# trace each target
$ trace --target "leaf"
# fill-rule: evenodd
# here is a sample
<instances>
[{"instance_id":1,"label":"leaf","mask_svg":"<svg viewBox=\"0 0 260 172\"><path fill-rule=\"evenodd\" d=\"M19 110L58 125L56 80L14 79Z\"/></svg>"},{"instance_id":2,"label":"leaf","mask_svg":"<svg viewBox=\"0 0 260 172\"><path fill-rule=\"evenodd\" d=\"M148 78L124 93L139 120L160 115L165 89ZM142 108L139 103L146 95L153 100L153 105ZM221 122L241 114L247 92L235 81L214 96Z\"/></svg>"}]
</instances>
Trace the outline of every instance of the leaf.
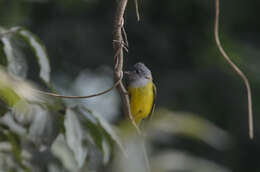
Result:
<instances>
[{"instance_id":1,"label":"leaf","mask_svg":"<svg viewBox=\"0 0 260 172\"><path fill-rule=\"evenodd\" d=\"M60 134L56 139L52 145L51 150L51 151L55 156L56 157L60 160L64 167L70 171L77 171L78 167L77 168L77 163L73 157L73 153L66 141L64 137L64 135Z\"/></svg>"},{"instance_id":2,"label":"leaf","mask_svg":"<svg viewBox=\"0 0 260 172\"><path fill-rule=\"evenodd\" d=\"M15 134L11 132L7 132L6 134L8 139L12 146L12 149L14 156L18 163L21 167L23 169L27 172L30 172L29 168L25 165L23 163L21 155L21 145L19 143L19 137Z\"/></svg>"},{"instance_id":3,"label":"leaf","mask_svg":"<svg viewBox=\"0 0 260 172\"><path fill-rule=\"evenodd\" d=\"M219 164L215 161L210 160L199 157L185 151L177 150L167 149L156 153L156 155L152 158L151 162L152 168L155 171L180 171L185 172L189 171L196 172L231 172L232 170L223 165Z\"/></svg>"},{"instance_id":4,"label":"leaf","mask_svg":"<svg viewBox=\"0 0 260 172\"><path fill-rule=\"evenodd\" d=\"M53 103L53 101L49 100L36 92L33 86L27 82L21 80L13 77L8 74L0 68L0 98L4 105L8 106L10 110L11 117L7 118L7 113L2 120L8 120L3 122L10 124L10 128L12 127L17 128L16 122L22 127L26 126L29 131L28 139L35 143L42 150L51 145L60 130L60 123L58 117L58 113L49 106L48 105L50 102Z\"/></svg>"},{"instance_id":5,"label":"leaf","mask_svg":"<svg viewBox=\"0 0 260 172\"><path fill-rule=\"evenodd\" d=\"M1 136L3 136L5 137L5 141L1 140L0 145L0 166L1 172L11 171L24 172L30 172L30 168L31 166L29 163L30 153L23 149L22 150L21 139L19 136L12 132L5 129L1 128Z\"/></svg>"},{"instance_id":6,"label":"leaf","mask_svg":"<svg viewBox=\"0 0 260 172\"><path fill-rule=\"evenodd\" d=\"M17 103L20 101L30 102L34 102L41 103L47 102L45 97L39 94L36 90L37 90L32 84L17 78L12 75L8 74L5 70L3 70L0 65L0 98L2 101L4 103L10 107L12 107Z\"/></svg>"},{"instance_id":7,"label":"leaf","mask_svg":"<svg viewBox=\"0 0 260 172\"><path fill-rule=\"evenodd\" d=\"M49 83L50 79L50 68L49 61L45 46L43 44L34 34L24 29L22 29L18 32L30 46L33 50L38 60L38 63L40 67L40 78L47 83Z\"/></svg>"},{"instance_id":8,"label":"leaf","mask_svg":"<svg viewBox=\"0 0 260 172\"><path fill-rule=\"evenodd\" d=\"M29 105L25 100L22 100L18 102L12 107L11 111L12 116L15 120L15 121L21 125L26 126L26 125L30 125L34 119L35 115L35 114L32 113L33 107L33 105Z\"/></svg>"},{"instance_id":9,"label":"leaf","mask_svg":"<svg viewBox=\"0 0 260 172\"><path fill-rule=\"evenodd\" d=\"M157 114L155 119L149 123L149 124L146 128L147 137L154 136L155 131L157 131L175 134L180 134L190 138L197 139L203 141L214 148L220 150L226 149L230 147L232 140L230 135L210 122L202 118L197 115L191 113L179 112L175 112L167 109L161 108L154 112ZM163 137L162 133L159 137ZM161 139L162 142L165 139Z\"/></svg>"},{"instance_id":10,"label":"leaf","mask_svg":"<svg viewBox=\"0 0 260 172\"><path fill-rule=\"evenodd\" d=\"M47 109L46 107L35 104L29 106L31 106L30 116L33 116L33 120L30 126L29 131L29 139L35 143L38 147L40 151L43 151L50 146L57 136L60 129L58 118L58 114Z\"/></svg>"},{"instance_id":11,"label":"leaf","mask_svg":"<svg viewBox=\"0 0 260 172\"><path fill-rule=\"evenodd\" d=\"M66 141L71 150L73 151L74 155L75 158L78 164L78 167L82 167L86 158L88 150L87 146L83 144L85 143L86 137L84 136L84 132L82 128L82 126L78 118L77 119L77 115L72 109L68 109L66 112L65 120L64 122L66 133L65 132L66 137Z\"/></svg>"},{"instance_id":12,"label":"leaf","mask_svg":"<svg viewBox=\"0 0 260 172\"><path fill-rule=\"evenodd\" d=\"M98 127L99 131L101 128L102 132L106 135L102 136L106 138L108 136L107 140L108 139L110 139L118 145L120 149L124 154L126 156L127 156L126 152L125 152L120 138L117 134L114 127L110 124L103 118L101 116L94 113L89 110L83 106L79 106L77 107L80 113L81 112L85 117L94 118L96 122L96 127ZM104 152L104 145L102 145L102 150L104 155L105 150ZM92 136L95 137L95 135ZM104 144L103 142L102 144Z\"/></svg>"},{"instance_id":13,"label":"leaf","mask_svg":"<svg viewBox=\"0 0 260 172\"><path fill-rule=\"evenodd\" d=\"M19 135L19 136L23 136L26 135L27 131L26 128L25 128L14 120L13 115L9 112L8 112L1 118L0 119L0 124L1 124L8 127L11 131Z\"/></svg>"},{"instance_id":14,"label":"leaf","mask_svg":"<svg viewBox=\"0 0 260 172\"><path fill-rule=\"evenodd\" d=\"M47 52L45 47L38 37L32 33L25 29L21 27L13 27L9 29L5 29L1 27L0 28L0 38L2 42L3 46L4 56L1 55L1 49L0 52L0 60L1 64L7 65L8 69L8 71L14 74L23 78L25 78L27 71L27 65L24 50L21 49L21 45L18 45L14 42L18 40L19 40L21 44L22 44L21 40L27 44L29 45L29 46L33 51L39 65L40 71L40 77L45 83L49 83L50 81L50 66L48 57Z\"/></svg>"},{"instance_id":15,"label":"leaf","mask_svg":"<svg viewBox=\"0 0 260 172\"><path fill-rule=\"evenodd\" d=\"M121 140L115 131L115 129L103 118L99 115L94 114L96 113L91 113L96 119L101 127L105 130L106 134L108 134L109 137L118 145L122 152L126 155L126 151L125 153ZM85 113L89 113L90 115L90 111L88 111L85 107L81 107L84 109Z\"/></svg>"},{"instance_id":16,"label":"leaf","mask_svg":"<svg viewBox=\"0 0 260 172\"><path fill-rule=\"evenodd\" d=\"M8 111L8 107L0 100L0 117L1 117Z\"/></svg>"},{"instance_id":17,"label":"leaf","mask_svg":"<svg viewBox=\"0 0 260 172\"><path fill-rule=\"evenodd\" d=\"M14 44L13 39L16 39L11 35L7 35L3 37L2 36L1 40L3 44L3 50L5 54L7 62L7 66L8 72L9 72L13 74L22 78L25 78L27 74L28 67L23 54L19 48Z\"/></svg>"},{"instance_id":18,"label":"leaf","mask_svg":"<svg viewBox=\"0 0 260 172\"><path fill-rule=\"evenodd\" d=\"M7 64L7 57L6 56L3 48L4 46L3 42L0 42L0 64L4 66L8 65Z\"/></svg>"},{"instance_id":19,"label":"leaf","mask_svg":"<svg viewBox=\"0 0 260 172\"><path fill-rule=\"evenodd\" d=\"M91 142L95 142L93 143L102 151L104 163L108 162L110 153L111 151L111 145L108 145L109 141L108 139L105 131L100 124L96 118L90 112L90 111L85 108L83 107L85 106L78 106L74 108L77 113L78 114L82 114L78 116L80 120L83 121L82 126L83 126L85 131L88 131L89 135L91 138Z\"/></svg>"},{"instance_id":20,"label":"leaf","mask_svg":"<svg viewBox=\"0 0 260 172\"><path fill-rule=\"evenodd\" d=\"M112 146L111 141L116 142L120 147L123 152L123 148L120 140L112 128L105 120L100 117L92 114L89 110L82 106L77 106L68 109L66 113L65 122L65 134L67 138L68 144L73 151L79 165L83 165L87 153L85 153L83 157L82 154L78 154L78 152L85 152L89 152L87 150L90 145L94 145L102 151L103 155L103 161L104 163L108 162L111 152Z\"/></svg>"},{"instance_id":21,"label":"leaf","mask_svg":"<svg viewBox=\"0 0 260 172\"><path fill-rule=\"evenodd\" d=\"M59 133L61 125L60 127L59 123L58 114L49 110L42 105L42 106L35 104L29 104L31 105L26 105L26 110L25 108L23 112L21 111L14 111L6 113L1 119L0 117L0 124L3 124L9 128L9 129L28 141L29 141L35 145L38 151L43 151L50 147L53 142L56 138ZM18 104L20 107L20 102ZM22 104L21 104L22 107L24 105Z\"/></svg>"},{"instance_id":22,"label":"leaf","mask_svg":"<svg viewBox=\"0 0 260 172\"><path fill-rule=\"evenodd\" d=\"M11 107L15 105L14 104L21 100L21 98L16 92L13 87L12 80L10 76L7 73L0 69L0 79L1 77L0 84L0 97L2 101L6 104Z\"/></svg>"}]
</instances>

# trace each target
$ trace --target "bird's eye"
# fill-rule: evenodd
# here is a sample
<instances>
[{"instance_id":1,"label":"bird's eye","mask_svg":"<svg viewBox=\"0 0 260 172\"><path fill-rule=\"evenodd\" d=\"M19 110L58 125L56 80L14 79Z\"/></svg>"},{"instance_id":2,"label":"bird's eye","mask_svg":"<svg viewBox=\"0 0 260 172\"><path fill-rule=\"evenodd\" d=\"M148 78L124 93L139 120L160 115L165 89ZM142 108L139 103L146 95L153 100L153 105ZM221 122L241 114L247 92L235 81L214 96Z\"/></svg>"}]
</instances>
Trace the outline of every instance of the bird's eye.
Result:
<instances>
[{"instance_id":1,"label":"bird's eye","mask_svg":"<svg viewBox=\"0 0 260 172\"><path fill-rule=\"evenodd\" d=\"M138 75L140 72L140 70L136 69L135 71Z\"/></svg>"}]
</instances>

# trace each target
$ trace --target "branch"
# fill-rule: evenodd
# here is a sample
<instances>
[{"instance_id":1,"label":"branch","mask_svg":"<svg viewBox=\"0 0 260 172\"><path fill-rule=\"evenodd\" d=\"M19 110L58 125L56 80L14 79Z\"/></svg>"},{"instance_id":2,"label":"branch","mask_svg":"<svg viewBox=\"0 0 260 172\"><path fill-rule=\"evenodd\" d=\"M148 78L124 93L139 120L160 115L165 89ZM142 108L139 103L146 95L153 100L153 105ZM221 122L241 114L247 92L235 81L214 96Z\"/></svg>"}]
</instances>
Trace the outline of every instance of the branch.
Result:
<instances>
[{"instance_id":1,"label":"branch","mask_svg":"<svg viewBox=\"0 0 260 172\"><path fill-rule=\"evenodd\" d=\"M42 91L38 90L34 90L42 94L44 94L50 96L62 98L78 99L90 98L102 95L107 93L113 90L119 83L122 79L122 74L120 77L111 88L108 89L99 93L91 94L93 95L81 96L69 96L61 95L49 92Z\"/></svg>"},{"instance_id":2,"label":"branch","mask_svg":"<svg viewBox=\"0 0 260 172\"><path fill-rule=\"evenodd\" d=\"M113 38L113 46L115 55L114 56L114 78L115 80L119 80L120 76L123 75L123 65L124 55L123 51L125 43L123 38L123 34L125 33L122 32L124 25L124 14L128 0L119 0L115 15L114 23ZM123 106L124 112L130 119L132 123L136 129L139 135L141 133L138 127L134 121L132 116L131 113L129 96L125 87L123 84L122 80L120 80L118 86L117 84L117 89L119 92L121 96L123 102Z\"/></svg>"},{"instance_id":3,"label":"branch","mask_svg":"<svg viewBox=\"0 0 260 172\"><path fill-rule=\"evenodd\" d=\"M218 48L220 52L225 59L228 63L242 79L243 80L246 87L248 99L248 119L249 131L249 135L250 139L252 139L254 138L253 121L252 102L250 85L248 80L246 76L232 61L223 48L220 41L219 36L219 0L215 0L216 4L215 9L215 23L214 30L215 40Z\"/></svg>"}]
</instances>

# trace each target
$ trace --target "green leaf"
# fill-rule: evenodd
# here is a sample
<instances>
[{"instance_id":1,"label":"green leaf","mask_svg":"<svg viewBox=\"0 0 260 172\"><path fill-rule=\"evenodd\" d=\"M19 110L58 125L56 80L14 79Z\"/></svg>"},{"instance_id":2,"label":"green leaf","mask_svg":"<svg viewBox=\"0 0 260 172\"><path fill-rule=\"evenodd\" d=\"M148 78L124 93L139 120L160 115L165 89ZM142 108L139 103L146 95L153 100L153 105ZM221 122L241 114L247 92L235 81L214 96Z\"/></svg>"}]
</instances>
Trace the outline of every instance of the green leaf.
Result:
<instances>
[{"instance_id":1,"label":"green leaf","mask_svg":"<svg viewBox=\"0 0 260 172\"><path fill-rule=\"evenodd\" d=\"M51 151L55 156L56 157L60 160L62 164L67 170L72 171L78 171L77 163L73 155L73 153L69 146L68 145L65 139L63 134L60 134L55 140L53 144L52 143Z\"/></svg>"},{"instance_id":2,"label":"green leaf","mask_svg":"<svg viewBox=\"0 0 260 172\"><path fill-rule=\"evenodd\" d=\"M120 138L116 132L116 129L103 118L101 116L94 113L93 113L84 107L81 107L80 110L85 116L93 116L97 122L100 129L101 127L104 131L109 137L111 139L118 145L122 152L126 155L126 152L125 152Z\"/></svg>"},{"instance_id":3,"label":"green leaf","mask_svg":"<svg viewBox=\"0 0 260 172\"><path fill-rule=\"evenodd\" d=\"M103 155L103 159L105 163L108 162L110 153L111 153L111 146L113 145L108 145L109 138L108 138L106 133L104 129L100 124L93 114L87 109L82 106L78 106L73 109L78 113L76 114L82 114L78 116L81 122L82 120L82 125L84 128L86 132L87 130L91 138L91 141L102 151Z\"/></svg>"},{"instance_id":4,"label":"green leaf","mask_svg":"<svg viewBox=\"0 0 260 172\"><path fill-rule=\"evenodd\" d=\"M38 61L39 67L40 65L40 78L47 83L49 83L50 79L50 68L49 61L46 49L45 47L38 37L32 33L27 30L23 29L21 29L20 31L19 29L18 35L19 33L30 46L33 50Z\"/></svg>"},{"instance_id":5,"label":"green leaf","mask_svg":"<svg viewBox=\"0 0 260 172\"><path fill-rule=\"evenodd\" d=\"M116 144L117 142L117 144L123 153L124 153L124 149L120 138L116 132L114 127L112 126L108 123L107 122L105 119L98 115L93 114L97 119L102 127L103 127L106 132L111 138Z\"/></svg>"},{"instance_id":6,"label":"green leaf","mask_svg":"<svg viewBox=\"0 0 260 172\"><path fill-rule=\"evenodd\" d=\"M94 145L102 151L103 155L103 159L104 163L108 162L111 152L112 146L111 141L116 142L123 151L123 147L119 138L112 127L105 120L98 116L94 115L89 110L82 106L77 106L68 109L66 113L65 122L65 133L68 144L73 151L76 159L79 165L83 165L84 162L87 155L89 145Z\"/></svg>"},{"instance_id":7,"label":"green leaf","mask_svg":"<svg viewBox=\"0 0 260 172\"><path fill-rule=\"evenodd\" d=\"M7 104L6 106L0 99L0 117L2 117L8 110Z\"/></svg>"},{"instance_id":8,"label":"green leaf","mask_svg":"<svg viewBox=\"0 0 260 172\"><path fill-rule=\"evenodd\" d=\"M17 103L21 101L27 102L44 103L48 103L48 99L44 96L39 94L36 90L37 90L32 84L22 80L14 76L9 74L4 70L3 70L0 65L0 97L1 101L10 107L12 107Z\"/></svg>"},{"instance_id":9,"label":"green leaf","mask_svg":"<svg viewBox=\"0 0 260 172\"><path fill-rule=\"evenodd\" d=\"M58 135L60 131L60 127L59 123L58 114L49 110L42 105L32 104L26 105L26 107L24 110L23 103L18 102L17 105L21 105L23 110L13 110L7 113L0 119L0 123L4 125L13 132L17 134L22 138L26 140L26 142L30 142L38 151L42 152L49 148Z\"/></svg>"},{"instance_id":10,"label":"green leaf","mask_svg":"<svg viewBox=\"0 0 260 172\"><path fill-rule=\"evenodd\" d=\"M49 103L54 101L52 101L43 96L38 94L33 87L33 86L26 82L19 79L14 78L8 74L0 68L0 98L4 105L8 106L10 108L12 117L10 118L8 118L11 126L15 126L16 121L19 125L25 126L29 130L29 134L28 138L36 144L40 148L44 148L50 145L57 135L60 130L60 123L58 117L59 113L54 110L50 108L47 108ZM11 122L13 117L15 121Z\"/></svg>"},{"instance_id":11,"label":"green leaf","mask_svg":"<svg viewBox=\"0 0 260 172\"><path fill-rule=\"evenodd\" d=\"M7 67L8 72L13 74L22 78L25 78L27 74L28 67L27 63L25 59L25 54L24 54L22 49L19 46L16 41L18 39L15 34L15 33L19 31L21 29L18 27L14 27L10 29L6 29L2 27L0 27L0 33L1 47L0 45L1 51L0 55L1 61L0 59L1 64Z\"/></svg>"},{"instance_id":12,"label":"green leaf","mask_svg":"<svg viewBox=\"0 0 260 172\"><path fill-rule=\"evenodd\" d=\"M6 56L3 48L4 46L3 42L0 42L0 64L4 66L7 66L7 57Z\"/></svg>"},{"instance_id":13,"label":"green leaf","mask_svg":"<svg viewBox=\"0 0 260 172\"><path fill-rule=\"evenodd\" d=\"M0 99L6 104L11 107L19 101L21 100L21 98L17 93L14 88L13 81L9 75L4 71L0 69L0 79L1 77L0 84Z\"/></svg>"},{"instance_id":14,"label":"green leaf","mask_svg":"<svg viewBox=\"0 0 260 172\"><path fill-rule=\"evenodd\" d=\"M12 107L18 102L22 100L26 102L42 103L47 105L49 106L54 105L55 102L49 99L45 96L41 94L36 90L38 90L33 84L16 77L7 73L0 65L0 99L9 106Z\"/></svg>"},{"instance_id":15,"label":"green leaf","mask_svg":"<svg viewBox=\"0 0 260 172\"><path fill-rule=\"evenodd\" d=\"M41 152L42 151L43 151L50 146L58 135L59 131L60 131L60 127L58 119L58 114L49 110L44 106L43 105L31 104L30 106L31 108L31 112L30 110L29 115L33 117L33 120L29 128L29 139L35 143Z\"/></svg>"},{"instance_id":16,"label":"green leaf","mask_svg":"<svg viewBox=\"0 0 260 172\"><path fill-rule=\"evenodd\" d=\"M25 78L27 73L27 69L28 69L26 60L25 55L26 54L22 48L20 44L24 42L29 45L30 48L32 49L35 56L39 65L40 73L40 77L45 83L49 84L50 80L50 66L48 57L47 52L45 47L38 37L32 33L25 29L21 27L13 27L9 29L5 29L1 27L0 28L0 38L3 45L2 51L3 49L3 56L0 49L0 64L7 65L8 71L14 74L23 78Z\"/></svg>"},{"instance_id":17,"label":"green leaf","mask_svg":"<svg viewBox=\"0 0 260 172\"><path fill-rule=\"evenodd\" d=\"M24 164L22 160L21 153L21 147L19 142L19 138L16 134L9 131L7 132L6 133L7 137L12 146L12 149L14 156L18 163L21 167L23 169L27 172L30 172L29 168L25 165Z\"/></svg>"},{"instance_id":18,"label":"green leaf","mask_svg":"<svg viewBox=\"0 0 260 172\"><path fill-rule=\"evenodd\" d=\"M75 159L77 163L79 168L82 167L86 158L88 150L88 148L86 144L83 143L88 141L87 140L87 139L81 124L82 121L79 121L79 120L76 113L72 110L74 109L68 109L66 112L65 120L64 122L65 128L66 134L65 132L66 137L66 141L71 150L73 151Z\"/></svg>"},{"instance_id":19,"label":"green leaf","mask_svg":"<svg viewBox=\"0 0 260 172\"><path fill-rule=\"evenodd\" d=\"M182 112L175 112L164 108L160 108L155 112L153 120L149 124L145 129L146 131L147 137L154 136L155 131L166 132L166 133L179 134L183 135L187 137L203 141L209 145L216 149L221 150L227 149L230 145L232 141L228 133L214 125L213 123L202 118L195 114ZM160 136L163 137L163 135Z\"/></svg>"}]
</instances>

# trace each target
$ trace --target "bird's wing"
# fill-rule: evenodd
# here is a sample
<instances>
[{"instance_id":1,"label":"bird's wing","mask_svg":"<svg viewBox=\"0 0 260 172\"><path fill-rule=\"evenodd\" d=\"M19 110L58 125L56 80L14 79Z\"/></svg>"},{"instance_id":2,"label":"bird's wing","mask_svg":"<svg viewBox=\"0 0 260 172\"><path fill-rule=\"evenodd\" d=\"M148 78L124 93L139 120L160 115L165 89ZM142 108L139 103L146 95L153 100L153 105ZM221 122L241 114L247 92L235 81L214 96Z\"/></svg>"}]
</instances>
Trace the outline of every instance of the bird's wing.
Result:
<instances>
[{"instance_id":1,"label":"bird's wing","mask_svg":"<svg viewBox=\"0 0 260 172\"><path fill-rule=\"evenodd\" d=\"M152 120L152 117L155 109L155 105L157 94L157 89L154 83L153 84L153 95L154 93L153 105L149 116L149 120Z\"/></svg>"}]
</instances>

